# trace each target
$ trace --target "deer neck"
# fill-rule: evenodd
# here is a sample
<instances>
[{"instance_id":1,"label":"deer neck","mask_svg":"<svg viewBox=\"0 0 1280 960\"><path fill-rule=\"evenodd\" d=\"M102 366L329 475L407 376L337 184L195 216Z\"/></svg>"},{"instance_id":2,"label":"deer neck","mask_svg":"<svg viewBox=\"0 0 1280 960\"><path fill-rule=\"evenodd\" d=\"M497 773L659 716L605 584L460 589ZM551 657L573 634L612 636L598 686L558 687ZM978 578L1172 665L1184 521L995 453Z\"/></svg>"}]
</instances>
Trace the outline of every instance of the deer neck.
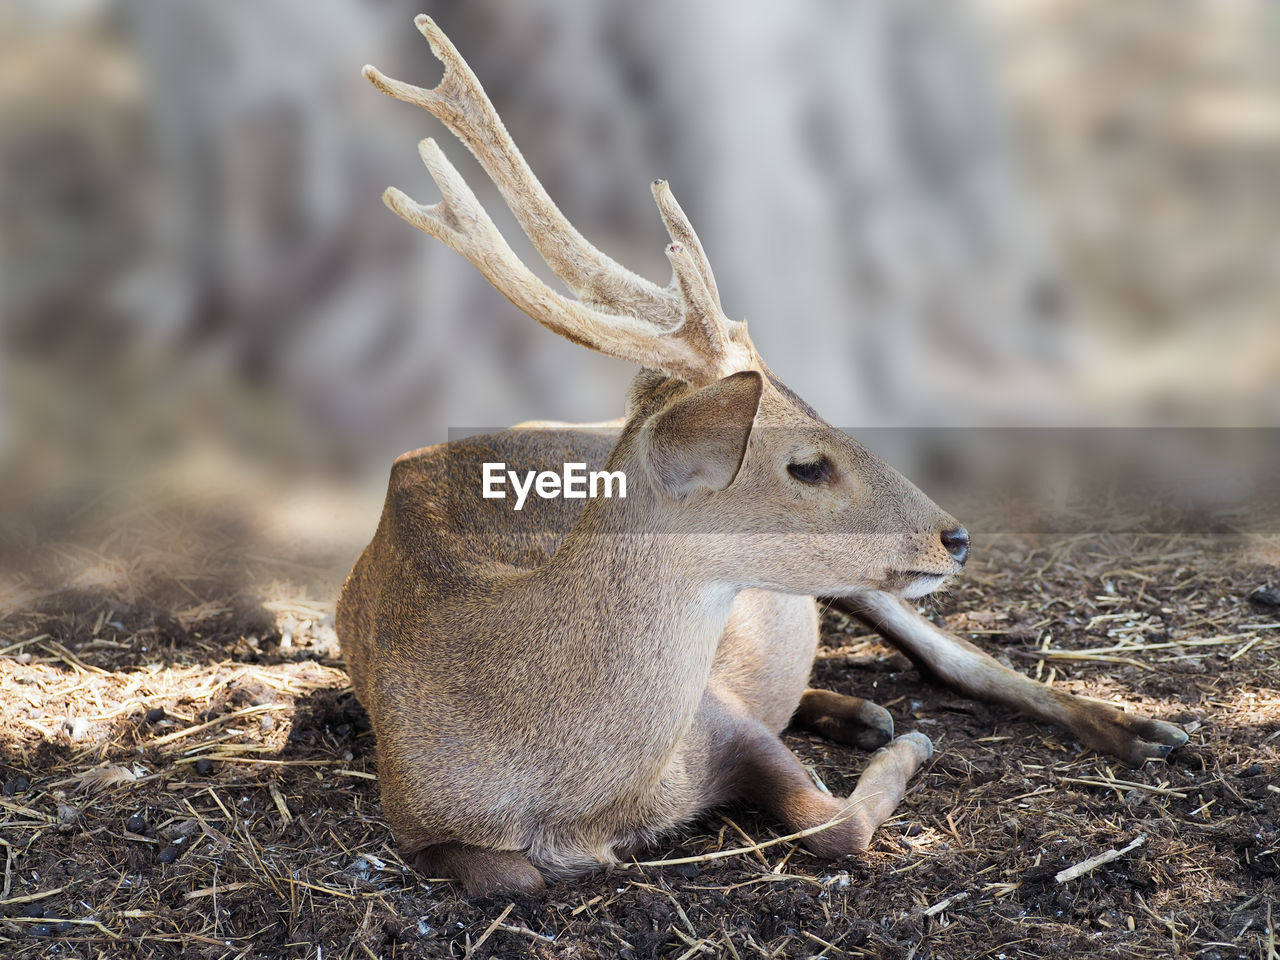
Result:
<instances>
[{"instance_id":1,"label":"deer neck","mask_svg":"<svg viewBox=\"0 0 1280 960\"><path fill-rule=\"evenodd\" d=\"M696 709L736 595L742 587L723 575L714 559L714 538L709 534L682 529L678 518L649 485L639 464L626 464L628 491L627 498L588 500L582 515L551 560L534 574L538 589L565 599L557 612L562 618L556 641L579 675L585 669L605 686L616 684L622 697L642 687L648 696L667 702L672 709Z\"/></svg>"}]
</instances>

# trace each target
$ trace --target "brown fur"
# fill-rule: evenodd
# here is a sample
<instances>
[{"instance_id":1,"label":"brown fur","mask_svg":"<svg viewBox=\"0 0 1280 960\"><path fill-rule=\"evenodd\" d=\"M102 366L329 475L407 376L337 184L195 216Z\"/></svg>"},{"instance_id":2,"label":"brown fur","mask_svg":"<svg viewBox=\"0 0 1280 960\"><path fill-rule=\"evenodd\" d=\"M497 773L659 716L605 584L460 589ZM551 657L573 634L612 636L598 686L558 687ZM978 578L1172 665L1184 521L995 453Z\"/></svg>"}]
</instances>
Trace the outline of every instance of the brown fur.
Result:
<instances>
[{"instance_id":1,"label":"brown fur","mask_svg":"<svg viewBox=\"0 0 1280 960\"><path fill-rule=\"evenodd\" d=\"M392 209L463 253L503 292L541 323L573 340L641 364L621 428L532 426L415 451L395 461L379 526L342 589L336 624L354 686L376 732L383 806L398 841L421 870L458 878L470 894L539 890L544 877L567 876L616 859L718 804L739 798L768 809L793 831L824 827L803 842L826 857L858 852L902 798L908 779L931 754L929 740L917 732L892 740L892 720L875 705L806 688L818 636L813 593L859 598L859 614L883 621L918 663L972 693L1019 705L1052 701L1056 720L1078 730L1111 722L1092 704L1028 692L1031 681L995 670L972 649L910 620L896 596L921 596L960 570L959 525L893 469L823 420L767 369L741 325L724 318L705 253L664 183L654 189L672 241L673 284L661 289L614 264L572 229L525 166L465 63L428 18L418 24L446 65L445 80L430 92L365 71L381 89L433 111L471 147L552 269L582 299L573 302L542 284L512 253L461 178L432 143L422 153L445 198L429 209L389 190ZM481 464L494 460L522 473L577 461L626 473L626 499L529 499L523 511L481 496ZM801 725L877 750L851 798L821 793L777 736L794 716ZM1096 738L1133 754L1133 737Z\"/></svg>"}]
</instances>

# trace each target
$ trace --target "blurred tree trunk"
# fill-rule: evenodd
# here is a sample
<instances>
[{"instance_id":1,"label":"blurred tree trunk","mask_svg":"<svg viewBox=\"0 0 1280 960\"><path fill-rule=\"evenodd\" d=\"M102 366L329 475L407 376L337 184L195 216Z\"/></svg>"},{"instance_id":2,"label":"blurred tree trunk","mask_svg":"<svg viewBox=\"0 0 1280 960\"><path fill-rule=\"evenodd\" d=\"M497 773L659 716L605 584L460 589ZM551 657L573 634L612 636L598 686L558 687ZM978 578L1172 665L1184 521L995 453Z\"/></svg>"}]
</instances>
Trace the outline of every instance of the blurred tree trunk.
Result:
<instances>
[{"instance_id":1,"label":"blurred tree trunk","mask_svg":"<svg viewBox=\"0 0 1280 960\"><path fill-rule=\"evenodd\" d=\"M934 421L992 406L1008 409L1009 378L1017 377L1026 403L1040 394L1026 379L1044 379L1063 355L1060 283L1039 226L1029 215L993 86L992 62L971 4L954 0L862 0L837 4L813 0L784 5L658 1L642 4L484 2L448 7L438 18L475 65L536 169L576 223L655 277L665 275L658 229L643 182L666 176L704 236L731 316L747 315L760 350L787 380L836 418Z\"/></svg>"},{"instance_id":2,"label":"blurred tree trunk","mask_svg":"<svg viewBox=\"0 0 1280 960\"><path fill-rule=\"evenodd\" d=\"M646 183L666 176L704 236L729 313L751 320L754 340L784 378L839 423L945 421L980 412L1033 416L1055 347L1056 279L1036 225L1028 219L991 87L990 63L969 4L952 0L803 0L785 5L654 0L645 4L479 0L433 11L487 87L531 163L568 214L598 244L653 278L666 278L663 238ZM595 419L619 408L626 370L553 338L516 312L450 251L397 222L376 200L386 181L426 200L434 192L411 147L421 136L436 136L494 212L501 204L462 149L431 117L360 88L359 67L366 59L403 78L431 84L439 70L409 21L412 11L343 0L310 3L304 16L287 0L173 1L160 5L130 1L129 25L150 76L151 129L164 200L153 219L153 252L138 303L150 316L140 332L216 344L236 365L279 383L325 429L384 452L437 437L449 426L499 425L532 416Z\"/></svg>"}]
</instances>

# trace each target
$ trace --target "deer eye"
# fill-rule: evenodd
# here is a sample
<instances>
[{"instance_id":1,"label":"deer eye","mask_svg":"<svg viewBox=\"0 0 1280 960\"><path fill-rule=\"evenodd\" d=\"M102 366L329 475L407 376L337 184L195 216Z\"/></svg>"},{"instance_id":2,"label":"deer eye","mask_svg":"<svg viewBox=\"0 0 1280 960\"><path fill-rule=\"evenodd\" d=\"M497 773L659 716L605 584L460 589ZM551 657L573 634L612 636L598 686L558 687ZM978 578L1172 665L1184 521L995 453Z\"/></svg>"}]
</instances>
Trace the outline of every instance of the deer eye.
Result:
<instances>
[{"instance_id":1,"label":"deer eye","mask_svg":"<svg viewBox=\"0 0 1280 960\"><path fill-rule=\"evenodd\" d=\"M802 483L814 485L826 482L830 480L834 472L833 464L825 457L820 457L815 460L807 462L793 462L788 464L787 471L793 478Z\"/></svg>"}]
</instances>

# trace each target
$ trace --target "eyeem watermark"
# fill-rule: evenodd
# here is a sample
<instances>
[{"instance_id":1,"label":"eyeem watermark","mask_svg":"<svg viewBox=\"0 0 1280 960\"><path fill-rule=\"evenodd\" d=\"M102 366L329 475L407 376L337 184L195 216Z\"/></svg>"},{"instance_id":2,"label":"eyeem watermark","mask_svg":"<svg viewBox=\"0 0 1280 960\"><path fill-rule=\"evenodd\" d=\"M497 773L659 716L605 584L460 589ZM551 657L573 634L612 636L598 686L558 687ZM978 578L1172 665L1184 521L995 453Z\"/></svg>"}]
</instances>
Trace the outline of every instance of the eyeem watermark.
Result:
<instances>
[{"instance_id":1,"label":"eyeem watermark","mask_svg":"<svg viewBox=\"0 0 1280 960\"><path fill-rule=\"evenodd\" d=\"M587 471L585 462L565 462L561 472L547 471L526 471L522 480L517 471L508 470L505 462L484 462L483 467L482 495L486 499L506 499L508 482L516 494L514 510L521 511L531 491L543 499L564 498L572 499L626 497L626 477L623 471Z\"/></svg>"}]
</instances>

